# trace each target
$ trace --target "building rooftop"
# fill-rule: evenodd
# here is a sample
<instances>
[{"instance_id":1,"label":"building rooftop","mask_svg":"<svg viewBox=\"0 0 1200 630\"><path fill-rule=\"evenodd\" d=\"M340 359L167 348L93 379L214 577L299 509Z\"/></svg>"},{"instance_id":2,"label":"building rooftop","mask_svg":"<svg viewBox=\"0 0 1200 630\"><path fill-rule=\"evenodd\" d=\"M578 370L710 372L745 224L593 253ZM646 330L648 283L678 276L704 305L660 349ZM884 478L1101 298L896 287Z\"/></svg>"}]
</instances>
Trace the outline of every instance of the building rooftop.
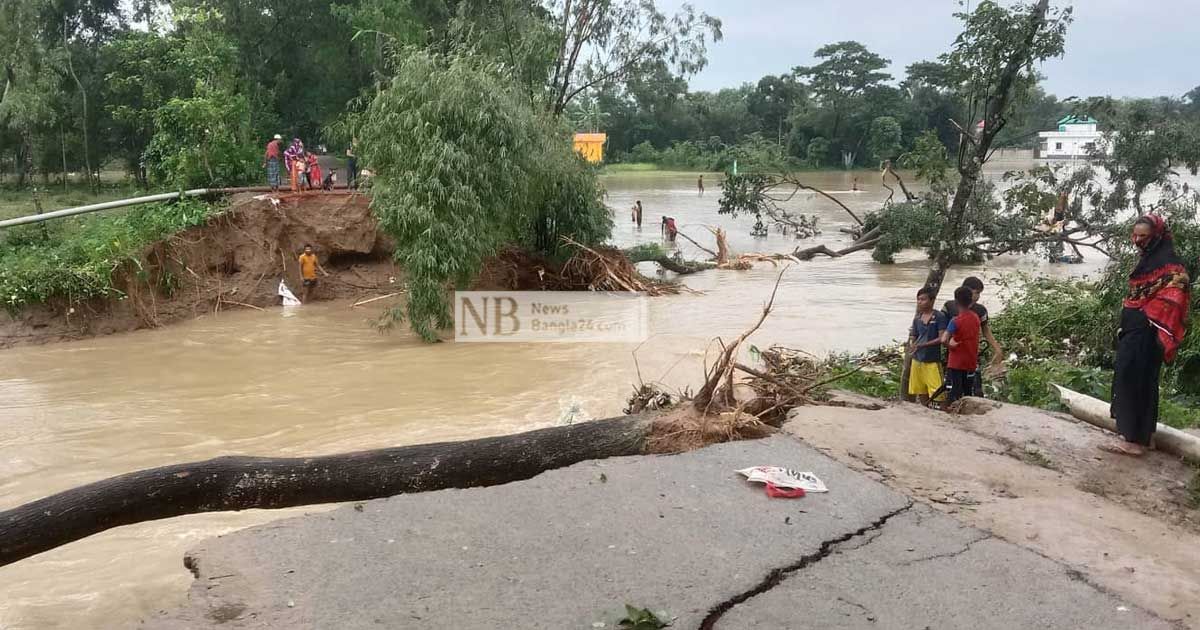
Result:
<instances>
[{"instance_id":1,"label":"building rooftop","mask_svg":"<svg viewBox=\"0 0 1200 630\"><path fill-rule=\"evenodd\" d=\"M1075 124L1098 124L1099 121L1087 115L1082 116L1068 115L1057 122L1058 125Z\"/></svg>"}]
</instances>

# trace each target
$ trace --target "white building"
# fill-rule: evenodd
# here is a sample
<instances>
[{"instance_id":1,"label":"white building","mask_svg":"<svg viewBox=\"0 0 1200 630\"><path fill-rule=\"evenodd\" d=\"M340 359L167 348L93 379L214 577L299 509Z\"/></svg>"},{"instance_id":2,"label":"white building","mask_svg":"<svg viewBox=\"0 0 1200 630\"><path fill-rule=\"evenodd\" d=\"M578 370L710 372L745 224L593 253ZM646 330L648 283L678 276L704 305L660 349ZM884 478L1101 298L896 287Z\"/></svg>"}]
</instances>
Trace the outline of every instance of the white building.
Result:
<instances>
[{"instance_id":1,"label":"white building","mask_svg":"<svg viewBox=\"0 0 1200 630\"><path fill-rule=\"evenodd\" d=\"M1088 158L1092 153L1093 149L1099 147L1111 155L1112 149L1111 144L1105 138L1103 133L1098 130L1098 121L1090 116L1072 116L1065 117L1059 121L1057 131L1039 132L1040 144L1037 154L1037 158L1050 159L1063 159Z\"/></svg>"}]
</instances>

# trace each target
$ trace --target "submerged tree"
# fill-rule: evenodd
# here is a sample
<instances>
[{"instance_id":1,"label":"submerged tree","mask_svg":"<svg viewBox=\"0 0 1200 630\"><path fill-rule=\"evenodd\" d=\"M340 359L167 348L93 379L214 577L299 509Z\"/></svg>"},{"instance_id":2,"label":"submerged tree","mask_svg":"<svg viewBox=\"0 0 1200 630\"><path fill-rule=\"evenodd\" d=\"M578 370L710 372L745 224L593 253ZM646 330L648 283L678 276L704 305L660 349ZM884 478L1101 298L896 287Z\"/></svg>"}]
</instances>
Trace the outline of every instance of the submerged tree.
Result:
<instances>
[{"instance_id":1,"label":"submerged tree","mask_svg":"<svg viewBox=\"0 0 1200 630\"><path fill-rule=\"evenodd\" d=\"M487 259L504 245L517 244L550 257L557 257L564 236L584 244L604 241L611 232L611 218L602 203L594 171L574 153L562 122L535 111L497 65L477 57L437 55L410 49L395 57L393 78L351 122L364 160L372 165L373 206L382 229L396 241L396 260L408 273L409 289L407 306L384 317L386 325L406 318L412 329L429 341L452 323L448 290L469 285Z\"/></svg>"}]
</instances>

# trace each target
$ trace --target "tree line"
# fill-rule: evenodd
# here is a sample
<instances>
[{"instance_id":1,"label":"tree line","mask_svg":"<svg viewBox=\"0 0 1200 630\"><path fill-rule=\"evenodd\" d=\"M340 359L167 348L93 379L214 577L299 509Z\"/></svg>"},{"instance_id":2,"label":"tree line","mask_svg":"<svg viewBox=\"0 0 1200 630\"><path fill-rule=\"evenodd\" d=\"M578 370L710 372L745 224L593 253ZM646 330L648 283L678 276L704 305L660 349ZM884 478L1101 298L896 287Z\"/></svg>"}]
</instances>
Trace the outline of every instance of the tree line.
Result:
<instances>
[{"instance_id":1,"label":"tree line","mask_svg":"<svg viewBox=\"0 0 1200 630\"><path fill-rule=\"evenodd\" d=\"M735 159L755 166L780 157L811 167L873 167L913 149L922 133L932 130L945 147L957 150L960 134L953 121L973 126L965 109L955 69L940 59L909 64L900 80L886 71L891 62L857 41L842 41L823 46L814 52L816 63L715 92L689 90L685 79L662 70L622 85L610 85L576 104L570 114L578 130L608 132L609 154L617 161L656 163L670 167L726 171ZM1101 120L1103 132L1112 129L1112 123L1136 111L1147 112L1159 121L1183 116L1200 119L1200 86L1182 95L1139 99L1056 97L1037 84L1042 78L1033 74L1034 84L1014 102L1005 127L995 138L996 147L1032 149L1037 145L1039 131L1051 130L1060 118L1086 109Z\"/></svg>"},{"instance_id":2,"label":"tree line","mask_svg":"<svg viewBox=\"0 0 1200 630\"><path fill-rule=\"evenodd\" d=\"M66 172L92 173L113 166L134 175L139 183L233 185L255 177L262 140L276 133L304 138L311 145L347 142L326 132L392 76L391 59L408 46L443 54L466 51L493 58L513 71L513 84L531 103L557 117L580 95L656 68L684 77L704 66L706 43L720 38L720 21L687 8L676 15L663 15L650 3L598 0L297 0L282 5L272 0L25 0L0 3L0 172L13 175L17 184Z\"/></svg>"}]
</instances>

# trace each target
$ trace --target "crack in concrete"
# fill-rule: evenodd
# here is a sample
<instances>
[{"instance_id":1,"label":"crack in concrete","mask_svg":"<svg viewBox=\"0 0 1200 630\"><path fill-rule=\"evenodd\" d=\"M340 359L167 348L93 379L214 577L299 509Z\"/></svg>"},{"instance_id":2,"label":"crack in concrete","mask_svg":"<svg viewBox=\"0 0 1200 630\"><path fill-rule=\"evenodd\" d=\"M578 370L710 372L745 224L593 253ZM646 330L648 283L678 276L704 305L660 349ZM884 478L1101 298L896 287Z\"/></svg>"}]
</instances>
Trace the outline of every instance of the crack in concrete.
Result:
<instances>
[{"instance_id":1,"label":"crack in concrete","mask_svg":"<svg viewBox=\"0 0 1200 630\"><path fill-rule=\"evenodd\" d=\"M993 538L992 534L983 531L983 535L970 541L962 548L955 551L931 555L901 562L896 564L896 566L908 566L919 563L931 561L937 559L956 557L970 550L977 543Z\"/></svg>"},{"instance_id":2,"label":"crack in concrete","mask_svg":"<svg viewBox=\"0 0 1200 630\"><path fill-rule=\"evenodd\" d=\"M836 600L858 609L859 609L868 621L874 622L876 618L872 611L863 605L843 597L838 597Z\"/></svg>"},{"instance_id":3,"label":"crack in concrete","mask_svg":"<svg viewBox=\"0 0 1200 630\"><path fill-rule=\"evenodd\" d=\"M734 607L772 589L780 584L790 574L815 564L834 552L841 549L840 545L865 534L879 530L892 518L910 510L916 504L910 500L905 506L884 515L866 526L833 539L824 541L815 553L803 556L796 562L789 565L771 570L764 579L752 588L728 599L711 608L708 614L701 622L698 630L712 630L723 615ZM866 545L858 545L856 549Z\"/></svg>"}]
</instances>

